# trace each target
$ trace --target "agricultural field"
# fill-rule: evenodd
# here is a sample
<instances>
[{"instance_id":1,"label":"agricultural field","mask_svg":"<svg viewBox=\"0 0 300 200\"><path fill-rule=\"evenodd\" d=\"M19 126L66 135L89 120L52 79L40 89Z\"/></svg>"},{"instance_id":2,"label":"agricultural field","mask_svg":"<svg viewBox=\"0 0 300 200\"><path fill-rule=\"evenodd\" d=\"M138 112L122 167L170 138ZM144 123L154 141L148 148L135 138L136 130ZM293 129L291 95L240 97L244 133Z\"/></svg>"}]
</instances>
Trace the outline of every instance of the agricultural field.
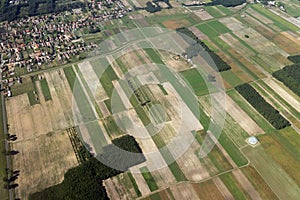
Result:
<instances>
[{"instance_id":1,"label":"agricultural field","mask_svg":"<svg viewBox=\"0 0 300 200\"><path fill-rule=\"evenodd\" d=\"M298 200L300 193L300 130L300 98L298 90L298 55L300 51L300 28L277 14L278 10L257 4L248 4L239 7L207 6L184 7L176 0L170 1L174 8L149 13L142 9L130 11L127 17L106 20L100 33L83 35L84 40L99 43L111 35L124 32L123 36L118 36L101 44L99 52L95 52L84 60L31 73L22 77L22 83L16 83L9 86L13 96L5 98L9 135L2 133L1 142L7 138L10 144L11 152L3 151L2 162L10 154L13 170L19 170L19 177L15 179L14 197L22 199L51 199L51 192L63 188L64 192L58 192L57 197L63 194L69 194L65 199L72 198L74 194L90 195L91 199L100 199L96 190L102 194L101 198L159 200L170 199L259 199L281 199ZM125 147L127 154L132 148L144 154L119 155L109 148ZM282 15L291 17L297 15L290 5L298 3L291 0L285 3L287 12ZM142 8L148 1L131 0L125 3ZM139 36L127 34L129 30L134 28ZM136 161L133 165L126 165L126 159ZM125 142L119 139L125 137L133 139ZM16 135L17 139L10 141L10 135ZM0 175L5 177L7 172L1 170ZM187 39L181 34L185 34L194 40ZM103 159L101 163L92 157ZM96 182L88 182L89 176ZM155 27L150 31L142 28ZM254 145L249 138L257 140ZM94 187L90 194L88 187ZM81 187L73 187L77 182ZM162 28L168 29L166 34Z\"/></svg>"},{"instance_id":2,"label":"agricultural field","mask_svg":"<svg viewBox=\"0 0 300 200\"><path fill-rule=\"evenodd\" d=\"M51 94L51 100L46 101L41 87L37 87L37 92L41 103L31 106L26 92L12 98L7 101L7 111L10 133L16 134L18 138L16 142L12 142L12 149L17 150L19 153L13 157L13 162L15 170L20 170L20 176L16 181L19 185L16 191L16 195L24 197L26 199L30 193L36 192L52 185L60 183L63 179L64 173L70 168L78 165L78 163L69 138L66 129L74 125L72 118L72 92L67 83L65 75L62 73L59 75L58 71L53 71L43 75L48 82L49 90ZM54 173L55 176L49 175Z\"/></svg>"}]
</instances>

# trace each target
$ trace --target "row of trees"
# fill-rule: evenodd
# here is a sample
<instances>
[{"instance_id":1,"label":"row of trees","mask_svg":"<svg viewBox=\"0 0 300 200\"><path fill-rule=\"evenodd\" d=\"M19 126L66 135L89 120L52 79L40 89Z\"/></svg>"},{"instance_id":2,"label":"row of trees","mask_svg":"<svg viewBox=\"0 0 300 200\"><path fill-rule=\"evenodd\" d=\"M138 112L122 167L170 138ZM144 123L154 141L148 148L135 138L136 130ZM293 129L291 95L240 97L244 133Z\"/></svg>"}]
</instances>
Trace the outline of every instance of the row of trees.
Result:
<instances>
[{"instance_id":1,"label":"row of trees","mask_svg":"<svg viewBox=\"0 0 300 200\"><path fill-rule=\"evenodd\" d=\"M215 70L219 72L224 71L231 69L231 67L221 58L213 51L190 30L184 27L176 29L176 30L181 36L183 39L187 41L190 45L186 50L186 55L189 59L202 53L207 52L209 56L215 64L216 65L216 69Z\"/></svg>"},{"instance_id":2,"label":"row of trees","mask_svg":"<svg viewBox=\"0 0 300 200\"><path fill-rule=\"evenodd\" d=\"M187 6L193 6L202 5L209 6L222 5L226 7L234 7L240 5L247 2L245 1L247 0L213 0L207 3L202 3L198 4L200 3L188 4L182 3L182 5Z\"/></svg>"},{"instance_id":3,"label":"row of trees","mask_svg":"<svg viewBox=\"0 0 300 200\"><path fill-rule=\"evenodd\" d=\"M290 126L290 123L283 117L281 115L274 107L267 102L265 100L252 86L247 83L234 87L258 112L268 121L271 123L274 128L279 129L286 128L284 127Z\"/></svg>"},{"instance_id":4,"label":"row of trees","mask_svg":"<svg viewBox=\"0 0 300 200\"><path fill-rule=\"evenodd\" d=\"M43 199L52 200L73 199L80 200L104 200L108 199L105 188L101 181L117 175L123 171L115 169L110 168L97 160L97 159L93 157L76 167L69 170L67 172L64 176L64 181L60 184L53 186L39 192L30 195L28 199L35 200L39 200ZM108 145L104 147L103 152L100 156L102 160L102 158L114 160L114 163L126 163L124 170L128 170L128 168L145 161L145 159L139 146L134 137L126 135L112 141L114 145ZM131 157L124 157L120 156L122 153L116 146L127 151L136 153L140 153L139 156Z\"/></svg>"},{"instance_id":5,"label":"row of trees","mask_svg":"<svg viewBox=\"0 0 300 200\"><path fill-rule=\"evenodd\" d=\"M300 62L295 64L287 66L282 69L277 71L272 74L275 78L282 82L297 95L300 96ZM297 61L298 58L295 58L294 61Z\"/></svg>"},{"instance_id":6,"label":"row of trees","mask_svg":"<svg viewBox=\"0 0 300 200\"><path fill-rule=\"evenodd\" d=\"M245 1L247 0L214 0L206 4L207 6L222 5L226 7L234 7L240 5L247 2Z\"/></svg>"}]
</instances>

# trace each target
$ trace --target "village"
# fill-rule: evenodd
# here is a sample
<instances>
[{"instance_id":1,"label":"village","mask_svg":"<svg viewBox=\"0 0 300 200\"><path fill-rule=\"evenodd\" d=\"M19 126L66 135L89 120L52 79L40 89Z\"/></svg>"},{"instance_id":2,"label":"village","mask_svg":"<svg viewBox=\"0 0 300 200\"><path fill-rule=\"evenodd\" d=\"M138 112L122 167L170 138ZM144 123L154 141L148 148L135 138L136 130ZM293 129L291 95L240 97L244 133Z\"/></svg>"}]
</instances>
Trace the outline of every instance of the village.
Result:
<instances>
[{"instance_id":1,"label":"village","mask_svg":"<svg viewBox=\"0 0 300 200\"><path fill-rule=\"evenodd\" d=\"M101 31L103 26L106 21L124 17L131 9L128 3L121 0L111 1L113 0L97 0L87 4L87 7L81 8L75 8L69 11L44 15L21 18L13 21L5 21L0 24L0 53L1 59L0 64L2 75L2 85L5 91L5 96L11 96L10 86L17 82L20 84L22 83L20 76L30 72L84 59L87 53L98 47L96 43L83 41L82 35L96 33Z\"/></svg>"}]
</instances>

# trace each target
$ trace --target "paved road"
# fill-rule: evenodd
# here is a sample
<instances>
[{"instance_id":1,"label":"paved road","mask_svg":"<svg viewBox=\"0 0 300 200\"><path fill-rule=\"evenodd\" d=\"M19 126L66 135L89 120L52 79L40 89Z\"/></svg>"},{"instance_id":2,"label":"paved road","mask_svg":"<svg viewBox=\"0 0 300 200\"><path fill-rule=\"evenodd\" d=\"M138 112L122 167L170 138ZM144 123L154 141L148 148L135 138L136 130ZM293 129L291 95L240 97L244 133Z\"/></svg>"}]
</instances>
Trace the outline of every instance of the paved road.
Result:
<instances>
[{"instance_id":1,"label":"paved road","mask_svg":"<svg viewBox=\"0 0 300 200\"><path fill-rule=\"evenodd\" d=\"M8 133L7 122L6 108L5 103L5 99L3 93L1 92L2 110L3 120L4 136L6 139L6 134ZM6 165L7 169L11 170L11 156L6 156ZM10 189L9 192L9 198L10 200L14 200L14 189ZM5 140L5 148L6 152L10 151L9 141ZM0 72L0 82L2 79L2 72ZM8 173L8 180L10 177L10 173Z\"/></svg>"}]
</instances>

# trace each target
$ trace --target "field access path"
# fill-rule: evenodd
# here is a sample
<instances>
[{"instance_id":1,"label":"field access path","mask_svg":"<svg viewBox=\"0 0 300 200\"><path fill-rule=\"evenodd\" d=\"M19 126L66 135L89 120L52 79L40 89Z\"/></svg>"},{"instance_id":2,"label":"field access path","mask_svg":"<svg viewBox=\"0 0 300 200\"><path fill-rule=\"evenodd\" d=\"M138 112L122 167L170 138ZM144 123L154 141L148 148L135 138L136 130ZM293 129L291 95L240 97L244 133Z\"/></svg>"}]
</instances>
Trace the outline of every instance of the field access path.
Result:
<instances>
[{"instance_id":1,"label":"field access path","mask_svg":"<svg viewBox=\"0 0 300 200\"><path fill-rule=\"evenodd\" d=\"M7 116L6 112L5 99L3 93L1 93L1 100L3 120L2 122L3 124L3 130L4 138L6 138L8 133L8 129ZM12 167L11 156L9 155L5 155L6 159L6 169L10 170ZM10 146L8 141L6 140L8 139L4 139L5 145L5 152L9 152L10 150ZM14 200L14 189L9 189L8 195L9 193L9 198L10 200ZM0 72L0 81L2 81L2 72ZM6 173L8 174L8 177L6 178L10 179L10 173Z\"/></svg>"}]
</instances>

